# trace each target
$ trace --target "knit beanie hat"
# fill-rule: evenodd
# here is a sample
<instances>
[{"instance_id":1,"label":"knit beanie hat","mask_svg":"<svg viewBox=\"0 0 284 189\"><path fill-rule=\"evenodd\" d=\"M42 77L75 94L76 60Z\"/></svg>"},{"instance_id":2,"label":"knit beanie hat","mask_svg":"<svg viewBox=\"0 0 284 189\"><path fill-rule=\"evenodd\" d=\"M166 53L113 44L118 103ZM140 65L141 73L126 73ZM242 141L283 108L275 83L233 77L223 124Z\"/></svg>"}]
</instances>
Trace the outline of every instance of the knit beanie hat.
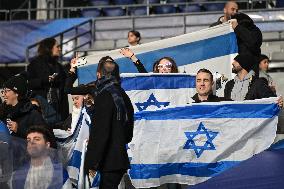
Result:
<instances>
[{"instance_id":1,"label":"knit beanie hat","mask_svg":"<svg viewBox=\"0 0 284 189\"><path fill-rule=\"evenodd\" d=\"M231 16L231 19L236 19L239 24L245 26L245 27L249 27L254 26L254 21L246 14L239 12Z\"/></svg>"},{"instance_id":2,"label":"knit beanie hat","mask_svg":"<svg viewBox=\"0 0 284 189\"><path fill-rule=\"evenodd\" d=\"M240 64L240 66L248 72L249 72L254 68L256 64L256 60L254 56L250 54L241 54L237 55L234 59L236 61Z\"/></svg>"},{"instance_id":3,"label":"knit beanie hat","mask_svg":"<svg viewBox=\"0 0 284 189\"><path fill-rule=\"evenodd\" d=\"M26 78L22 75L15 75L3 84L3 88L7 88L10 89L16 93L21 96L25 96L27 93L28 89L27 82Z\"/></svg>"}]
</instances>

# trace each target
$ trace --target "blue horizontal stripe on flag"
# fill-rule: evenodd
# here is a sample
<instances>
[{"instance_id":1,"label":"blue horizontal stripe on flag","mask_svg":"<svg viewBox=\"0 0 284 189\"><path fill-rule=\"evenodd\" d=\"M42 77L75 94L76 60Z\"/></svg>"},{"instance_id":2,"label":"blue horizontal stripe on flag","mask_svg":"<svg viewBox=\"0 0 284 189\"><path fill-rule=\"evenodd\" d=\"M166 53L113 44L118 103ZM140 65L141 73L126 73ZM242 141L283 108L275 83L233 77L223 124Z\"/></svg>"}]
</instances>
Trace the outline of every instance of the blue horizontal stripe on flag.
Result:
<instances>
[{"instance_id":1,"label":"blue horizontal stripe on flag","mask_svg":"<svg viewBox=\"0 0 284 189\"><path fill-rule=\"evenodd\" d=\"M122 80L122 87L125 91L136 90L140 90L159 89L169 89L190 88L195 88L195 76L183 75L157 75L153 76L153 74L151 77L147 76L131 77L123 77Z\"/></svg>"},{"instance_id":2,"label":"blue horizontal stripe on flag","mask_svg":"<svg viewBox=\"0 0 284 189\"><path fill-rule=\"evenodd\" d=\"M78 151L79 150L74 150L71 158L68 163L68 166L72 166L77 168L80 169L81 159L82 152Z\"/></svg>"},{"instance_id":3,"label":"blue horizontal stripe on flag","mask_svg":"<svg viewBox=\"0 0 284 189\"><path fill-rule=\"evenodd\" d=\"M182 66L209 59L223 56L236 53L238 52L235 33L231 31L231 33L193 42L170 47L147 52L138 54L137 56L141 61L149 72L151 72L155 61L165 56L173 58L178 66ZM96 74L97 64L90 64L92 65L85 66L78 69L79 81L80 84L85 84L92 81L96 80ZM119 65L121 73L137 73L137 69L133 64L128 58L120 58L115 60ZM218 46L218 48L215 47Z\"/></svg>"},{"instance_id":4,"label":"blue horizontal stripe on flag","mask_svg":"<svg viewBox=\"0 0 284 189\"><path fill-rule=\"evenodd\" d=\"M178 174L183 175L199 177L211 177L216 175L221 172L238 164L240 162L238 161L221 161L223 162L211 163L194 163L190 162L184 163L177 163L155 164L131 164L130 175L131 179L142 179L159 178L163 176Z\"/></svg>"},{"instance_id":5,"label":"blue horizontal stripe on flag","mask_svg":"<svg viewBox=\"0 0 284 189\"><path fill-rule=\"evenodd\" d=\"M162 110L150 111L144 111L135 113L135 120L143 120L141 119L150 120L174 120L189 119L212 118L271 118L278 114L280 110L277 104L234 104L212 105L207 105L209 104L204 105L198 104L199 105L186 106L184 107L170 108Z\"/></svg>"}]
</instances>

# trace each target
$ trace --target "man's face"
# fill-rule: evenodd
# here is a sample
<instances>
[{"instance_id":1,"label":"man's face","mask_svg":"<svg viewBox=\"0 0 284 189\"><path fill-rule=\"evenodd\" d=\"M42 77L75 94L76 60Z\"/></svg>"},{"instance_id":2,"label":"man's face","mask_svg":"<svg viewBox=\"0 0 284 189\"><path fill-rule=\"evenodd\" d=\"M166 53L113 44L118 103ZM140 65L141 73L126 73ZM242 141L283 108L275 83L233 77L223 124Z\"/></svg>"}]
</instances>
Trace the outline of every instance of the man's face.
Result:
<instances>
[{"instance_id":1,"label":"man's face","mask_svg":"<svg viewBox=\"0 0 284 189\"><path fill-rule=\"evenodd\" d=\"M232 73L235 73L236 74L243 69L238 62L234 60L232 63L233 68L232 69Z\"/></svg>"},{"instance_id":2,"label":"man's face","mask_svg":"<svg viewBox=\"0 0 284 189\"><path fill-rule=\"evenodd\" d=\"M207 96L212 92L213 82L211 79L210 75L209 73L201 72L197 74L196 79L196 90L198 94L198 95L203 96Z\"/></svg>"},{"instance_id":3,"label":"man's face","mask_svg":"<svg viewBox=\"0 0 284 189\"><path fill-rule=\"evenodd\" d=\"M50 146L50 143L45 140L42 133L34 132L27 135L27 149L28 153L31 157L32 158L36 158L44 155L47 153L45 153Z\"/></svg>"},{"instance_id":4,"label":"man's face","mask_svg":"<svg viewBox=\"0 0 284 189\"><path fill-rule=\"evenodd\" d=\"M262 72L263 71L267 72L268 70L269 64L269 60L267 59L265 59L261 61L259 65L259 68Z\"/></svg>"},{"instance_id":5,"label":"man's face","mask_svg":"<svg viewBox=\"0 0 284 189\"><path fill-rule=\"evenodd\" d=\"M231 16L235 15L238 11L238 7L237 3L233 2L229 2L224 8L224 13L227 20L231 18Z\"/></svg>"}]
</instances>

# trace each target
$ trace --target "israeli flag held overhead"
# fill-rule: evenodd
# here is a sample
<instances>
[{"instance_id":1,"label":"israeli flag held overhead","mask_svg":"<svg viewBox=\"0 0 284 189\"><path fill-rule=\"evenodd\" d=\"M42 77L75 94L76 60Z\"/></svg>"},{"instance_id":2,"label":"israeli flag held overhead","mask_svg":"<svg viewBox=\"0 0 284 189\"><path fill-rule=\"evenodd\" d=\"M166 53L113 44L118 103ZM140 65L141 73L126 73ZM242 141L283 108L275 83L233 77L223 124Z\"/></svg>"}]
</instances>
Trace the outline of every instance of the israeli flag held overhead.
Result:
<instances>
[{"instance_id":1,"label":"israeli flag held overhead","mask_svg":"<svg viewBox=\"0 0 284 189\"><path fill-rule=\"evenodd\" d=\"M202 182L234 166L260 152L270 147L276 136L279 108L275 102L277 98L269 98L252 101L236 102L201 103L188 105L181 107L171 107L161 110L136 112L135 117L135 127L132 141L129 145L132 157L131 162L131 168L129 172L132 183L136 188L145 188L157 186L166 183L178 183L192 185Z\"/></svg>"},{"instance_id":2,"label":"israeli flag held overhead","mask_svg":"<svg viewBox=\"0 0 284 189\"><path fill-rule=\"evenodd\" d=\"M224 75L228 78L231 78L231 62L238 51L235 33L229 24L224 24L214 27L205 29L200 31L182 35L149 43L142 44L134 47L130 47L144 65L148 72L152 72L152 68L155 61L165 56L172 57L177 63L180 72L195 73L201 68L207 68L213 73L217 72ZM97 64L102 57L107 56L111 56L119 64L121 73L136 73L137 69L130 60L119 53L119 49L90 55L86 57L87 64L78 69L79 84L84 84L96 80L96 72Z\"/></svg>"}]
</instances>

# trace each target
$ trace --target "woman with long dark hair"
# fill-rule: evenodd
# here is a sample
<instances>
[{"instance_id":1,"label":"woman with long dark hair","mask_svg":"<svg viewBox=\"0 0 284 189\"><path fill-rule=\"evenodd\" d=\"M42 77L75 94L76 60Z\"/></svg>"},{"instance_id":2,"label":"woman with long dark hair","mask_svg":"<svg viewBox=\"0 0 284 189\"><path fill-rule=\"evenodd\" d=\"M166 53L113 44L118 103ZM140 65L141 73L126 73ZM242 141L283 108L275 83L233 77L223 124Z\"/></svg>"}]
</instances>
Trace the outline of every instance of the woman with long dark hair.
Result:
<instances>
[{"instance_id":1,"label":"woman with long dark hair","mask_svg":"<svg viewBox=\"0 0 284 189\"><path fill-rule=\"evenodd\" d=\"M170 57L163 57L153 63L153 72L156 73L178 73L178 68L174 60ZM122 48L120 51L121 54L128 58L133 62L137 69L139 73L148 73L141 61L136 57L133 51L128 48Z\"/></svg>"},{"instance_id":2,"label":"woman with long dark hair","mask_svg":"<svg viewBox=\"0 0 284 189\"><path fill-rule=\"evenodd\" d=\"M66 75L64 71L63 66L58 62L61 52L61 48L56 39L52 38L47 38L42 40L39 44L38 51L38 55L32 59L30 64L28 65L29 89L31 89L35 98L36 98L41 102L45 119L50 124L54 123L58 121L63 120L68 116L68 103L67 96L64 92L64 88Z\"/></svg>"}]
</instances>

